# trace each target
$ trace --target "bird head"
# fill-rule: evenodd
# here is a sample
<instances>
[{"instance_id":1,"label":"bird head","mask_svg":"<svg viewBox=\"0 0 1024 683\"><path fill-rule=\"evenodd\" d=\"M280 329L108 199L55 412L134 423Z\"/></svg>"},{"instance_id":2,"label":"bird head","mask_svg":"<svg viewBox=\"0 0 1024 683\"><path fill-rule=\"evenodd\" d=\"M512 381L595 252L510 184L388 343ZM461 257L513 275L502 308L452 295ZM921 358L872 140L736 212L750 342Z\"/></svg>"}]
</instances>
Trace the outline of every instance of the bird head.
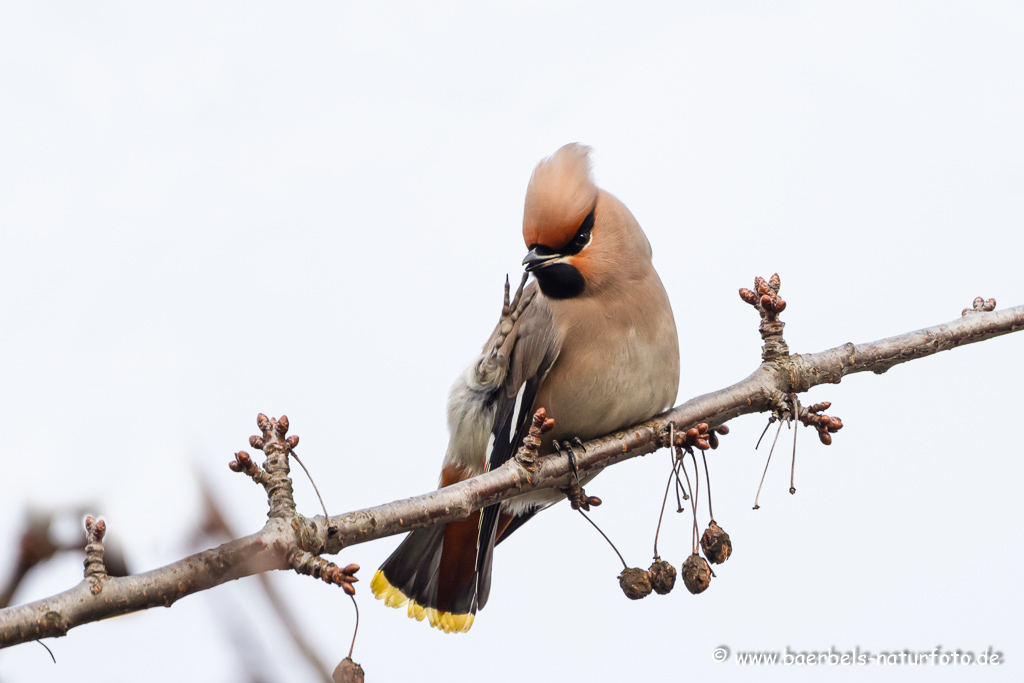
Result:
<instances>
[{"instance_id":1,"label":"bird head","mask_svg":"<svg viewBox=\"0 0 1024 683\"><path fill-rule=\"evenodd\" d=\"M569 299L593 292L634 275L631 271L651 262L650 246L632 215L616 198L597 187L591 178L590 147L573 143L564 146L538 164L531 177L526 194L523 227L524 240L529 251L522 264L537 278L542 293L553 299Z\"/></svg>"}]
</instances>

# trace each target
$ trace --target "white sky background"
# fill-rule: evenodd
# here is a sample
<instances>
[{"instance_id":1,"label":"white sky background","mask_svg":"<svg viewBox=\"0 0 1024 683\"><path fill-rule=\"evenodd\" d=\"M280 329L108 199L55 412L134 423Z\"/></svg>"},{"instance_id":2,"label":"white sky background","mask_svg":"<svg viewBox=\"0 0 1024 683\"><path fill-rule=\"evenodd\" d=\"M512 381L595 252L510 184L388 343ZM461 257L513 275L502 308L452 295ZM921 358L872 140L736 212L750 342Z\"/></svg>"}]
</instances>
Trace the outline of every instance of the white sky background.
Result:
<instances>
[{"instance_id":1,"label":"white sky background","mask_svg":"<svg viewBox=\"0 0 1024 683\"><path fill-rule=\"evenodd\" d=\"M137 572L197 551L191 532L199 517L196 471L207 479L238 529L255 532L265 519L265 495L226 463L255 430L255 414L287 415L333 514L423 492L434 487L447 438L444 415L448 386L486 338L499 315L503 276L520 272L522 199L533 164L568 141L594 145L596 179L630 207L648 234L681 329L681 401L745 377L760 360L756 315L735 293L758 275L782 274L788 344L797 352L871 340L951 320L979 294L1004 306L1023 304L1024 8L1018 3L668 3L626 7L591 3L331 5L20 3L0 4L0 288L0 413L3 419L0 573L6 573L26 506L85 506L103 516ZM806 401L831 400L846 426L828 449L803 429L797 460L797 496L788 495L790 433L783 433L757 512L750 510L767 452L752 450L765 418L743 417L710 461L716 515L736 547L707 592L627 601L617 587L617 558L565 504L543 514L498 550L491 601L467 636L446 636L372 600L368 579L399 538L353 547L338 558L363 565L358 597L363 617L355 655L373 681L483 679L493 682L581 677L593 682L711 676L808 681L818 670L736 666L742 650L1002 650L1008 663L998 669L841 667L828 671L839 680L1018 679L1022 675L1021 400L1023 335L1014 335L813 390ZM149 612L82 627L50 643L57 665L35 644L0 651L0 681L244 681L246 673L228 633L239 633L266 681L314 680L282 635L252 578ZM662 452L609 469L588 488L606 501L593 515L633 564L647 567L669 457ZM348 653L353 607L340 590L283 572L275 577L323 658L334 664ZM68 555L35 572L15 599L24 603L68 588L81 578L81 557ZM662 531L661 554L678 566L689 551L688 517L672 514ZM295 477L301 510L319 511L307 481ZM712 648L725 644L734 654L725 664L712 662Z\"/></svg>"}]
</instances>

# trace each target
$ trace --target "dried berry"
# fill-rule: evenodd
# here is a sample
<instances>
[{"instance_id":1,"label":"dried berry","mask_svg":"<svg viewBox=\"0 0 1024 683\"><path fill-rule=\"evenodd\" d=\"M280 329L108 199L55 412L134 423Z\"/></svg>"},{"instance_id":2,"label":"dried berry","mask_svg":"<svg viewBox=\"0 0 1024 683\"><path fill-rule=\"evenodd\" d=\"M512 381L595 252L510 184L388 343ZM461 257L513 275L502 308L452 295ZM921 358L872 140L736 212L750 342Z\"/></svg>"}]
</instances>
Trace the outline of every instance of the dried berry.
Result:
<instances>
[{"instance_id":1,"label":"dried berry","mask_svg":"<svg viewBox=\"0 0 1024 683\"><path fill-rule=\"evenodd\" d=\"M639 568L626 568L619 576L619 580L620 586L627 597L633 600L642 599L651 593L652 587L648 572Z\"/></svg>"},{"instance_id":2,"label":"dried berry","mask_svg":"<svg viewBox=\"0 0 1024 683\"><path fill-rule=\"evenodd\" d=\"M713 519L709 526L704 532L700 540L700 544L707 558L710 563L719 564L723 563L731 556L732 548L732 544L729 536Z\"/></svg>"},{"instance_id":3,"label":"dried berry","mask_svg":"<svg viewBox=\"0 0 1024 683\"><path fill-rule=\"evenodd\" d=\"M363 683L365 679L365 675L364 671L360 665L355 663L351 658L346 658L339 663L332 676L333 683Z\"/></svg>"},{"instance_id":4,"label":"dried berry","mask_svg":"<svg viewBox=\"0 0 1024 683\"><path fill-rule=\"evenodd\" d=\"M681 567L684 584L691 593L698 594L707 589L710 583L711 577L710 567L706 561L696 553L686 559Z\"/></svg>"},{"instance_id":5,"label":"dried berry","mask_svg":"<svg viewBox=\"0 0 1024 683\"><path fill-rule=\"evenodd\" d=\"M676 569L669 562L660 559L656 559L648 570L648 574L651 586L655 592L661 595L668 594L674 587L677 575Z\"/></svg>"}]
</instances>

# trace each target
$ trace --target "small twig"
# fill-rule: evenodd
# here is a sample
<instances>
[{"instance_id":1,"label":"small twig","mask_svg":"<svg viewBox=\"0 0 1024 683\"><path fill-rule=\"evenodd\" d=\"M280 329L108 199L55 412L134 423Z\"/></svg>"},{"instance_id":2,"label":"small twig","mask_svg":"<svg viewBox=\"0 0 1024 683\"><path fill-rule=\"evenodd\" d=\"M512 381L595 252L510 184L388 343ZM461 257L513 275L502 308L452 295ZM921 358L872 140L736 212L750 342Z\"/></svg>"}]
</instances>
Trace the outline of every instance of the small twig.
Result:
<instances>
[{"instance_id":1,"label":"small twig","mask_svg":"<svg viewBox=\"0 0 1024 683\"><path fill-rule=\"evenodd\" d=\"M246 474L256 483L266 487L270 480L270 475L266 472L256 463L252 460L250 455L245 450L239 450L235 455L235 460L229 462L229 467L232 471Z\"/></svg>"},{"instance_id":2,"label":"small twig","mask_svg":"<svg viewBox=\"0 0 1024 683\"><path fill-rule=\"evenodd\" d=\"M250 446L263 451L266 457L263 467L268 477L263 485L267 492L270 506L269 518L291 519L296 513L292 482L290 476L289 453L299 444L299 436L286 436L291 423L285 414L276 419L260 413L257 417L257 425L263 436L250 436Z\"/></svg>"},{"instance_id":3,"label":"small twig","mask_svg":"<svg viewBox=\"0 0 1024 683\"><path fill-rule=\"evenodd\" d=\"M336 564L304 550L296 549L290 557L290 564L297 573L314 577L330 584L341 586L345 593L351 596L355 594L354 584L359 579L354 575L361 568L356 564L350 564L343 568Z\"/></svg>"},{"instance_id":4,"label":"small twig","mask_svg":"<svg viewBox=\"0 0 1024 683\"><path fill-rule=\"evenodd\" d=\"M786 308L786 302L779 297L781 282L777 273L767 280L757 276L754 281L754 290L740 289L739 294L742 299L757 310L761 318L759 332L764 343L762 351L762 360L767 361L775 361L789 356L789 349L783 337L783 329L786 324L777 318Z\"/></svg>"},{"instance_id":5,"label":"small twig","mask_svg":"<svg viewBox=\"0 0 1024 683\"><path fill-rule=\"evenodd\" d=\"M831 407L831 402L822 402L803 409L797 413L799 421L806 426L816 427L821 443L827 446L832 444L832 435L843 428L843 424L840 418L822 413Z\"/></svg>"},{"instance_id":6,"label":"small twig","mask_svg":"<svg viewBox=\"0 0 1024 683\"><path fill-rule=\"evenodd\" d=\"M95 519L88 515L85 520L85 526L87 534L86 557L84 561L84 575L86 579L93 578L102 578L106 576L106 570L103 557L104 553L103 539L106 529L106 522L102 519ZM101 589L101 584L97 583L93 587L94 593L98 593Z\"/></svg>"}]
</instances>

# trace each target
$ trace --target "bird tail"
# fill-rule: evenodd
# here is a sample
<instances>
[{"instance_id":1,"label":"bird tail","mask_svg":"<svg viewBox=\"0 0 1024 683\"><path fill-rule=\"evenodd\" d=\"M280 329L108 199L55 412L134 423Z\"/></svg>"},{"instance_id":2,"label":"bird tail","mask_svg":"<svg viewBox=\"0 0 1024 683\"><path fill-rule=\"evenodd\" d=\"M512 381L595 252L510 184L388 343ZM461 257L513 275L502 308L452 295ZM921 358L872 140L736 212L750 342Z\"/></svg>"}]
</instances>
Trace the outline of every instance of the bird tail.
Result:
<instances>
[{"instance_id":1,"label":"bird tail","mask_svg":"<svg viewBox=\"0 0 1024 683\"><path fill-rule=\"evenodd\" d=\"M447 633L465 632L471 629L477 609L482 606L478 602L478 539L480 532L480 515L478 511L464 520L412 531L375 574L371 582L371 589L378 600L383 600L387 606L397 608L407 605L408 617L422 620L427 619L430 625ZM485 568L489 585L490 562Z\"/></svg>"}]
</instances>

